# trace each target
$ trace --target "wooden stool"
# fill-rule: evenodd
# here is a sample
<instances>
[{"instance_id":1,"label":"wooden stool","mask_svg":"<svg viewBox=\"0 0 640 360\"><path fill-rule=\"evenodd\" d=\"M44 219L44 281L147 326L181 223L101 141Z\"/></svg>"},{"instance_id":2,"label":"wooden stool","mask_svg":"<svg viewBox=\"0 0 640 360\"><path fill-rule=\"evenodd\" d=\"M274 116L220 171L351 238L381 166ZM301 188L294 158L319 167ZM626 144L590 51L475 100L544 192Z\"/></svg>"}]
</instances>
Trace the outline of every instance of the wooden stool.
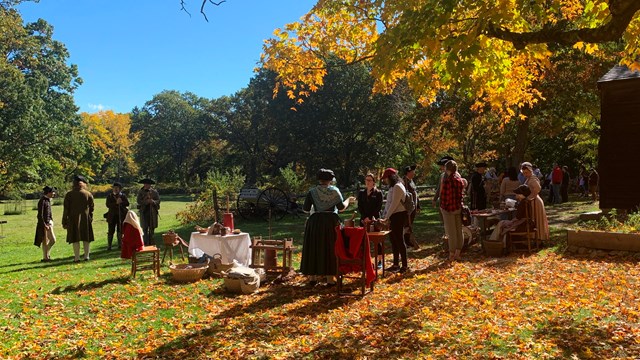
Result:
<instances>
[{"instance_id":1,"label":"wooden stool","mask_svg":"<svg viewBox=\"0 0 640 360\"><path fill-rule=\"evenodd\" d=\"M162 260L162 264L168 251L170 256L170 261L172 260L173 254L173 247L178 246L180 250L182 259L184 262L184 253L182 248L182 244L185 244L183 239L179 235L174 232L170 231L170 232L163 234L163 238L164 250Z\"/></svg>"},{"instance_id":2,"label":"wooden stool","mask_svg":"<svg viewBox=\"0 0 640 360\"><path fill-rule=\"evenodd\" d=\"M293 238L286 238L283 240L263 240L261 236L257 236L252 239L252 245L250 246L252 250L252 261L250 267L253 268L263 268L267 272L277 272L288 273L292 268ZM277 261L278 252L282 252L282 266L278 266ZM275 255L275 263L268 260Z\"/></svg>"},{"instance_id":3,"label":"wooden stool","mask_svg":"<svg viewBox=\"0 0 640 360\"><path fill-rule=\"evenodd\" d=\"M154 246L146 246L140 251L134 252L132 258L132 277L135 278L136 271L143 270L152 270L155 274L156 278L160 276L160 252L158 248Z\"/></svg>"}]
</instances>

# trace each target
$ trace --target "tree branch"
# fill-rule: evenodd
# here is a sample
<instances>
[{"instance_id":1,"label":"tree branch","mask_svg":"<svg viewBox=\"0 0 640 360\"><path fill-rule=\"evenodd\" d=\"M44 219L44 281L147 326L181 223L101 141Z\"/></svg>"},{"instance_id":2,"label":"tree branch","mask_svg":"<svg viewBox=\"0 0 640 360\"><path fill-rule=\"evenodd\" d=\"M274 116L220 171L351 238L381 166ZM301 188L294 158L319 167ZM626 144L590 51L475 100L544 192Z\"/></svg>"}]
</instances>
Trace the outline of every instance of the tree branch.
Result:
<instances>
[{"instance_id":1,"label":"tree branch","mask_svg":"<svg viewBox=\"0 0 640 360\"><path fill-rule=\"evenodd\" d=\"M202 2L200 12L204 17L207 22L208 22L208 19L204 10L206 3L209 2L214 5L217 6L221 5L221 4L226 2L226 0L222 0L218 2L215 2L211 0L202 0ZM182 1L184 0L180 0Z\"/></svg>"},{"instance_id":2,"label":"tree branch","mask_svg":"<svg viewBox=\"0 0 640 360\"><path fill-rule=\"evenodd\" d=\"M620 39L629 24L635 15L640 9L640 1L634 0L609 0L609 6L611 17L609 21L601 26L594 28L584 28L572 30L566 30L566 23L563 23L536 31L530 32L514 32L501 28L490 23L485 30L485 35L513 43L516 49L522 49L529 44L548 43L555 43L563 45L572 45L578 42L599 43L614 41Z\"/></svg>"}]
</instances>

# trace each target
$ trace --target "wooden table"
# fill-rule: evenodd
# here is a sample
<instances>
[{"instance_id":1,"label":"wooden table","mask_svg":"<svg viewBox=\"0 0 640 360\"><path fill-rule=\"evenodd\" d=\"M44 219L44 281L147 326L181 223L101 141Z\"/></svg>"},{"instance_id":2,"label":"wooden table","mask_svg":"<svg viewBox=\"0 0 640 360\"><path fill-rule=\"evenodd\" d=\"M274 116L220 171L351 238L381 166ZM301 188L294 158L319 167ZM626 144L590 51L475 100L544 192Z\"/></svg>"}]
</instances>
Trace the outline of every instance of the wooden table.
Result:
<instances>
[{"instance_id":1,"label":"wooden table","mask_svg":"<svg viewBox=\"0 0 640 360\"><path fill-rule=\"evenodd\" d=\"M386 276L385 275L385 252L384 241L386 237L392 231L380 231L376 232L367 232L370 243L372 243L374 248L374 258L375 262L374 266L375 266L376 277L378 277L378 269L377 265L378 261L382 261L382 277ZM380 253L379 248L382 248Z\"/></svg>"},{"instance_id":2,"label":"wooden table","mask_svg":"<svg viewBox=\"0 0 640 360\"><path fill-rule=\"evenodd\" d=\"M486 224L488 218L493 217L498 217L502 215L507 215L508 219L512 219L513 215L516 211L515 207L514 209L505 209L501 210L497 209L481 210L475 214L472 210L471 216L478 219L478 224L480 231L480 240L482 248L484 249L484 242L487 236L487 228Z\"/></svg>"},{"instance_id":3,"label":"wooden table","mask_svg":"<svg viewBox=\"0 0 640 360\"><path fill-rule=\"evenodd\" d=\"M190 255L195 256L195 249L198 248L205 253L211 256L216 254L220 254L222 258L222 262L226 264L233 263L233 260L237 260L241 265L249 266L251 262L251 242L249 233L232 234L223 236L202 234L198 232L192 232L189 243L189 251Z\"/></svg>"}]
</instances>

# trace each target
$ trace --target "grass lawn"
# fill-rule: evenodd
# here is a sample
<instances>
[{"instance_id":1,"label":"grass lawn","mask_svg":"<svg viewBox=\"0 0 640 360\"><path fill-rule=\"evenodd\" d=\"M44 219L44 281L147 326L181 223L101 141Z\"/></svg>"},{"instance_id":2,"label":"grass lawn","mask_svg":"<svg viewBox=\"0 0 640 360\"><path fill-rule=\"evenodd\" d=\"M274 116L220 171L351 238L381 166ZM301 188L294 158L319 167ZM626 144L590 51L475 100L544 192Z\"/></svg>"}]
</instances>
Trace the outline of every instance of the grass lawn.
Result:
<instances>
[{"instance_id":1,"label":"grass lawn","mask_svg":"<svg viewBox=\"0 0 640 360\"><path fill-rule=\"evenodd\" d=\"M595 209L592 203L576 201L548 208L553 237L558 245L528 256L520 254L499 258L485 257L476 245L463 255L463 262L445 265L438 240L442 229L435 209L424 208L416 223L416 234L423 248L410 254L411 273L388 276L377 283L373 293L362 298L337 298L334 288L308 288L300 275L288 283L263 286L257 294L245 296L228 295L219 280L208 279L190 284L172 284L166 263L158 280L148 272L140 272L136 280L129 279L130 262L119 259L119 251L106 251L106 224L99 215L105 212L104 199L97 199L95 230L96 240L92 245L92 261L74 264L71 246L65 242L66 233L60 226L62 206L53 206L57 242L52 251L53 263L41 263L41 250L33 245L36 212L30 203L26 214L3 216L5 238L0 239L0 302L1 358L33 359L38 358L170 358L193 359L224 358L515 358L640 358L640 267L635 257L611 256L593 257L564 254L564 227L576 220L578 213ZM161 233L173 228L187 240L192 229L179 226L174 214L185 207L190 198L164 195L156 237L159 244ZM293 237L298 245L302 242L304 219L290 216L272 224L272 238ZM267 222L236 219L236 227L255 235L270 235ZM299 263L299 250L293 257Z\"/></svg>"}]
</instances>

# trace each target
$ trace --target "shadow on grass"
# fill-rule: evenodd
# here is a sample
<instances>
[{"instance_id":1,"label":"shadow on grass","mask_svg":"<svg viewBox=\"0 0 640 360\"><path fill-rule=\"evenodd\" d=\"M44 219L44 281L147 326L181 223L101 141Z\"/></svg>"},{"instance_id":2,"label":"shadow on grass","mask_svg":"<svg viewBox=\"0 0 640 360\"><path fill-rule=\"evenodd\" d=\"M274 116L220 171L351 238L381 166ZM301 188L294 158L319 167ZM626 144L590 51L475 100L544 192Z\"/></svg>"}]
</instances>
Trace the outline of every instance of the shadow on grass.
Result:
<instances>
[{"instance_id":1,"label":"shadow on grass","mask_svg":"<svg viewBox=\"0 0 640 360\"><path fill-rule=\"evenodd\" d=\"M101 288L107 285L114 284L119 284L123 285L129 282L129 277L128 276L124 277L121 277L103 280L104 281L97 282L81 283L75 286L57 287L52 290L50 294L62 294L70 292L89 290Z\"/></svg>"},{"instance_id":2,"label":"shadow on grass","mask_svg":"<svg viewBox=\"0 0 640 360\"><path fill-rule=\"evenodd\" d=\"M640 344L638 344L633 336L620 336L620 328L616 326L604 327L598 324L586 321L578 321L570 316L562 315L545 322L534 334L535 338L542 339L555 344L563 353L566 358L572 357L579 358L591 358L595 356L597 358L625 358L633 354L638 354L640 350ZM633 333L628 328L626 330L627 335ZM621 323L620 326L626 326Z\"/></svg>"},{"instance_id":3,"label":"shadow on grass","mask_svg":"<svg viewBox=\"0 0 640 360\"><path fill-rule=\"evenodd\" d=\"M260 293L261 297L249 304L243 304L241 300L235 305L215 316L215 320L211 326L198 332L174 339L162 345L150 354L151 357L166 358L172 358L179 355L180 358L200 358L202 351L209 352L214 352L225 344L225 337L229 337L229 330L224 326L232 319L242 318L250 314L259 316L275 309L278 316L269 315L269 322L253 323L233 330L233 339L243 342L271 343L284 336L291 337L309 334L289 323L297 318L315 317L335 309L355 303L359 298L344 298L336 296L336 287L308 287L296 285L283 284L270 286L265 292ZM305 302L299 307L280 313L279 308L289 304L294 304L300 300L315 295L319 295L315 301ZM211 296L225 296L231 300L237 297L244 297L248 295L232 295L224 292L222 288L212 291ZM183 355L185 349L192 349L197 352L192 357Z\"/></svg>"}]
</instances>

